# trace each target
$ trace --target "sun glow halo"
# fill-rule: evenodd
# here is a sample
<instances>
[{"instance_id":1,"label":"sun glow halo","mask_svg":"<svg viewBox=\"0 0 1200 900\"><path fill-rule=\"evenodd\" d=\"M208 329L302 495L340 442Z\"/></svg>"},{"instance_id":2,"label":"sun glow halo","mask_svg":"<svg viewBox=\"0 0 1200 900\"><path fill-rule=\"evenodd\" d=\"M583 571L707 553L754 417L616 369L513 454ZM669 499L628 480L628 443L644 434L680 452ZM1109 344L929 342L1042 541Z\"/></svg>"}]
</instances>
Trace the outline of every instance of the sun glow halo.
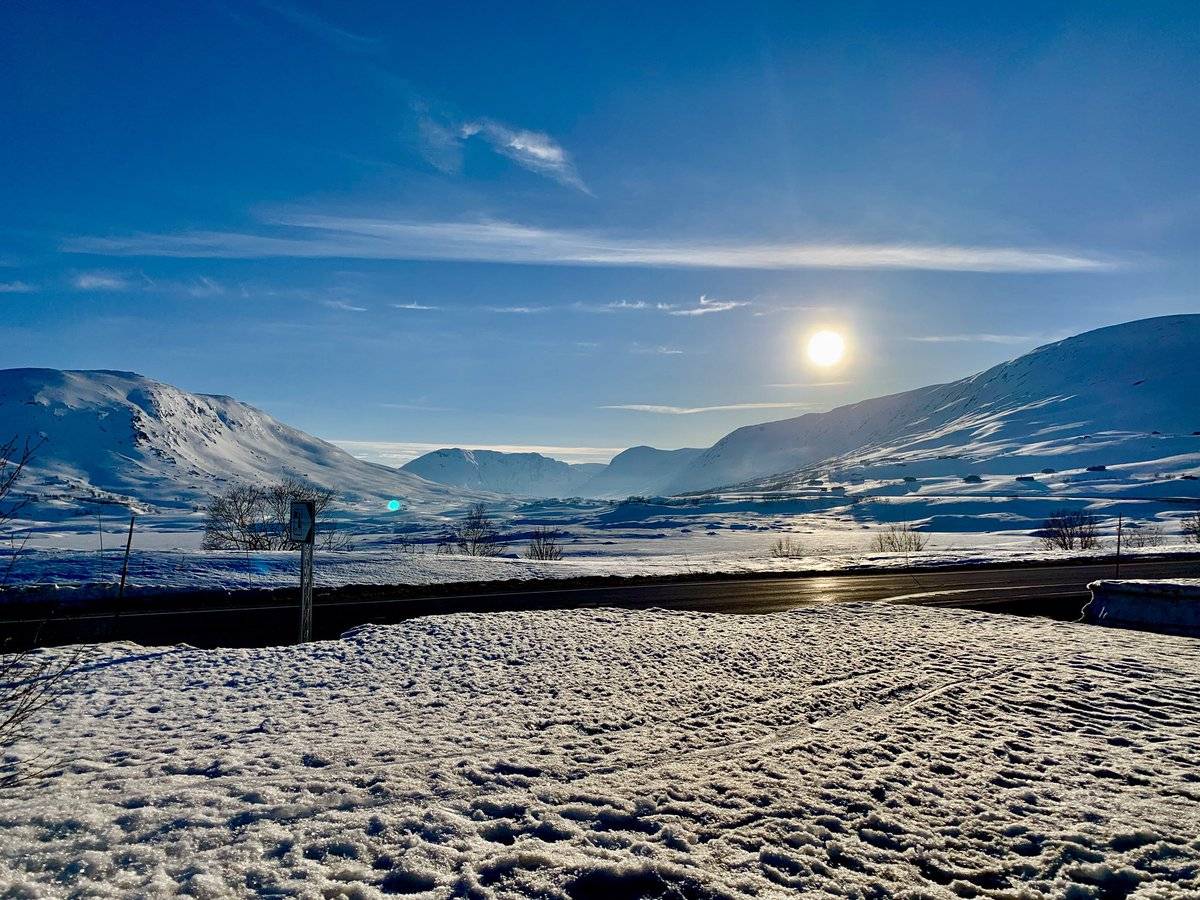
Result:
<instances>
[{"instance_id":1,"label":"sun glow halo","mask_svg":"<svg viewBox=\"0 0 1200 900\"><path fill-rule=\"evenodd\" d=\"M839 362L843 358L845 350L845 344L841 335L834 331L823 330L812 333L807 344L807 357L815 365L823 367L831 366Z\"/></svg>"}]
</instances>

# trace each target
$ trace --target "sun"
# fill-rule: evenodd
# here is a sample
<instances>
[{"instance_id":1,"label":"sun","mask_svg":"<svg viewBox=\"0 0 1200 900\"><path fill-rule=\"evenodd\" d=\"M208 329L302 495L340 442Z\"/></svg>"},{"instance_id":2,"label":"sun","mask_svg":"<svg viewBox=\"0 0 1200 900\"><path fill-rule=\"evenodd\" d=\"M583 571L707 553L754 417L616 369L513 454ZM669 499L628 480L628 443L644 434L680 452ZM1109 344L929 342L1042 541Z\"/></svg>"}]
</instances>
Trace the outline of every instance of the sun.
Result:
<instances>
[{"instance_id":1,"label":"sun","mask_svg":"<svg viewBox=\"0 0 1200 900\"><path fill-rule=\"evenodd\" d=\"M815 365L822 367L828 367L836 364L843 358L845 351L845 342L841 335L834 331L823 330L812 333L807 344L807 357Z\"/></svg>"}]
</instances>

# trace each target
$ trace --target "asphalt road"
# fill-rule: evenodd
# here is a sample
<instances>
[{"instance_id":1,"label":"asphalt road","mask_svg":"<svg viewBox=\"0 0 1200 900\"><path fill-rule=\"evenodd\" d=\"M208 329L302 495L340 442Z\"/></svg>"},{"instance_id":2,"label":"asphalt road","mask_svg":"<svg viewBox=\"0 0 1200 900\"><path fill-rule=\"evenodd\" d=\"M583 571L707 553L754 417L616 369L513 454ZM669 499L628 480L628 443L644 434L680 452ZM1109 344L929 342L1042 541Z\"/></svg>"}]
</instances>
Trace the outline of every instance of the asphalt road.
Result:
<instances>
[{"instance_id":1,"label":"asphalt road","mask_svg":"<svg viewBox=\"0 0 1200 900\"><path fill-rule=\"evenodd\" d=\"M744 614L770 613L820 603L874 601L986 609L998 612L1075 619L1089 596L1085 586L1092 580L1114 577L1114 565L1108 563L1023 567L975 567L966 569L672 581L664 583L610 583L556 587L552 581L510 589L498 585L473 594L467 585L420 594L420 589L365 589L344 589L316 598L314 605L314 638L333 638L359 624L393 622L424 615L455 612L491 612L527 609L598 607L657 608ZM201 603L168 596L137 608L39 617L15 608L0 616L0 632L19 645L46 645L99 640L130 640L146 645L188 643L197 646L263 646L290 642L296 630L297 606L288 592L220 596ZM1200 577L1200 558L1123 563L1122 578Z\"/></svg>"}]
</instances>

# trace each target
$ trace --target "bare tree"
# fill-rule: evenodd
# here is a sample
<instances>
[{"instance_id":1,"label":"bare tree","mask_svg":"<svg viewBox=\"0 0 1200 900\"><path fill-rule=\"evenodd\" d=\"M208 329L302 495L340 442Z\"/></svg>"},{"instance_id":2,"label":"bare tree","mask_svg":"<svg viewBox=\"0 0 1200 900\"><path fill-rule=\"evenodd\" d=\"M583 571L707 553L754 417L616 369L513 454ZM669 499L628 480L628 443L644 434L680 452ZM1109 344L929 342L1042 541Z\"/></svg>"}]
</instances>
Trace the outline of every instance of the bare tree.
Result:
<instances>
[{"instance_id":1,"label":"bare tree","mask_svg":"<svg viewBox=\"0 0 1200 900\"><path fill-rule=\"evenodd\" d=\"M24 550L28 539L27 533L19 537L10 525L30 501L29 497L17 498L13 490L42 442L31 443L28 438L22 440L15 436L0 445L0 533L9 545L8 559L0 576L0 586L6 584L17 561Z\"/></svg>"},{"instance_id":2,"label":"bare tree","mask_svg":"<svg viewBox=\"0 0 1200 900\"><path fill-rule=\"evenodd\" d=\"M1166 542L1165 531L1161 525L1150 524L1135 528L1127 528L1123 530L1122 541L1129 549L1141 549L1160 546Z\"/></svg>"},{"instance_id":3,"label":"bare tree","mask_svg":"<svg viewBox=\"0 0 1200 900\"><path fill-rule=\"evenodd\" d=\"M270 522L285 525L289 520L292 501L306 501L314 503L316 517L320 518L324 512L328 510L335 498L333 491L306 483L294 478L288 478L267 487L264 491L267 518ZM280 535L281 546L273 549L294 549L295 545L287 539L286 528L282 528Z\"/></svg>"},{"instance_id":4,"label":"bare tree","mask_svg":"<svg viewBox=\"0 0 1200 900\"><path fill-rule=\"evenodd\" d=\"M539 527L534 530L532 539L525 555L527 559L543 561L555 561L563 559L563 545L556 530L545 527Z\"/></svg>"},{"instance_id":5,"label":"bare tree","mask_svg":"<svg viewBox=\"0 0 1200 900\"><path fill-rule=\"evenodd\" d=\"M1041 540L1042 546L1048 549L1069 550L1087 550L1100 548L1099 521L1096 516L1080 511L1063 509L1055 512L1046 520L1038 535Z\"/></svg>"},{"instance_id":6,"label":"bare tree","mask_svg":"<svg viewBox=\"0 0 1200 900\"><path fill-rule=\"evenodd\" d=\"M480 556L491 557L498 556L504 551L498 531L484 504L480 503L472 506L466 515L452 531L451 540L460 553L471 556Z\"/></svg>"},{"instance_id":7,"label":"bare tree","mask_svg":"<svg viewBox=\"0 0 1200 900\"><path fill-rule=\"evenodd\" d=\"M921 552L927 548L929 540L928 536L918 531L912 523L891 523L884 530L875 534L871 541L871 549L877 552L906 553Z\"/></svg>"},{"instance_id":8,"label":"bare tree","mask_svg":"<svg viewBox=\"0 0 1200 900\"><path fill-rule=\"evenodd\" d=\"M249 552L296 549L298 545L289 538L287 529L292 501L312 501L318 517L330 508L335 497L334 492L293 479L286 479L264 488L252 485L236 485L211 499L206 509L204 548L212 550L239 550ZM318 533L321 550L352 550L353 543L350 535L326 524Z\"/></svg>"},{"instance_id":9,"label":"bare tree","mask_svg":"<svg viewBox=\"0 0 1200 900\"><path fill-rule=\"evenodd\" d=\"M778 558L800 558L805 556L805 549L799 542L794 540L789 536L778 538L772 543L769 549L770 556Z\"/></svg>"},{"instance_id":10,"label":"bare tree","mask_svg":"<svg viewBox=\"0 0 1200 900\"><path fill-rule=\"evenodd\" d=\"M1200 512L1195 512L1185 517L1182 521L1181 529L1185 542L1200 544Z\"/></svg>"},{"instance_id":11,"label":"bare tree","mask_svg":"<svg viewBox=\"0 0 1200 900\"><path fill-rule=\"evenodd\" d=\"M28 759L23 762L9 751L19 742L31 736L33 724L40 713L70 689L69 677L77 654L62 656L34 650L14 651L7 640L0 642L0 789L46 774L51 765L36 765ZM16 499L14 489L41 443L14 438L0 445L0 531L5 532L10 546L9 558L0 577L0 586L6 583L23 548L28 537L19 538L9 527L29 501L28 497Z\"/></svg>"},{"instance_id":12,"label":"bare tree","mask_svg":"<svg viewBox=\"0 0 1200 900\"><path fill-rule=\"evenodd\" d=\"M237 485L212 498L206 509L205 534L202 547L208 550L223 550L262 551L271 549L265 492L261 488L251 485Z\"/></svg>"}]
</instances>

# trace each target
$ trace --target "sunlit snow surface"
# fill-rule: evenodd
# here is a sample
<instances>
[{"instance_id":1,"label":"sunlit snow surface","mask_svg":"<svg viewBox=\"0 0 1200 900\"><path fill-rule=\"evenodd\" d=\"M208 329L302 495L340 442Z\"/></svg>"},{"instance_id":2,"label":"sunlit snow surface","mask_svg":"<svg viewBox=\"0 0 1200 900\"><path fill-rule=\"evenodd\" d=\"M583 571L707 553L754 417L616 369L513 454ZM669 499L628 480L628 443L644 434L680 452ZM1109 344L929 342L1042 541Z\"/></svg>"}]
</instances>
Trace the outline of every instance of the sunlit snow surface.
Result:
<instances>
[{"instance_id":1,"label":"sunlit snow surface","mask_svg":"<svg viewBox=\"0 0 1200 900\"><path fill-rule=\"evenodd\" d=\"M1196 897L1200 891L1200 641L964 611L839 604L764 617L594 610L435 617L363 629L343 639L295 648L208 651L111 645L88 649L67 707L43 722L23 754L49 753L63 772L0 796L0 893L12 895L275 895L369 897L389 895L597 898L755 896Z\"/></svg>"}]
</instances>

